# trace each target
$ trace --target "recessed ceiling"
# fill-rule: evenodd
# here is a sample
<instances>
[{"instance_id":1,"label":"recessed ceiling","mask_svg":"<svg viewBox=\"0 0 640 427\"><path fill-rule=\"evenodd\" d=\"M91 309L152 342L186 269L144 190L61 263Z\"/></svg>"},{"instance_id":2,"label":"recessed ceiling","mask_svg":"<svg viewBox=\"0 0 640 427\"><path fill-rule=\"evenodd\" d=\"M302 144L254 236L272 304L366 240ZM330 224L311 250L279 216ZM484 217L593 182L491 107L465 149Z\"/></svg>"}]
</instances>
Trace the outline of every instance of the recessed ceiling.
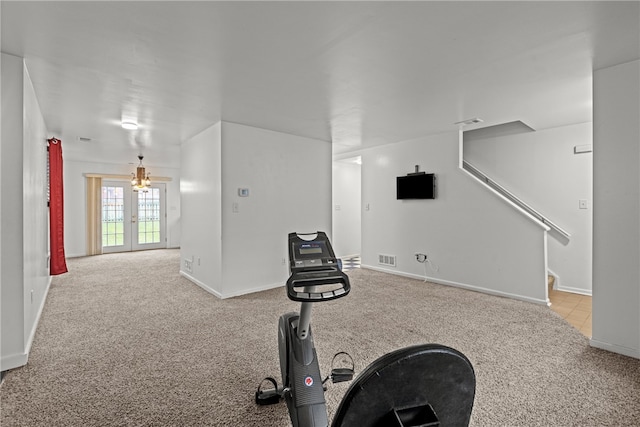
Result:
<instances>
[{"instance_id":1,"label":"recessed ceiling","mask_svg":"<svg viewBox=\"0 0 640 427\"><path fill-rule=\"evenodd\" d=\"M81 158L99 155L102 161L125 162L142 152L151 165L178 166L180 143L220 120L224 120L332 142L336 154L458 129L455 123L475 116L484 119L483 127L520 120L537 129L591 121L591 70L640 58L639 2L206 2L124 2L46 2L1 1L2 52L24 57L49 132L64 141L67 157ZM122 121L138 122L137 132L121 129ZM78 142L79 137L91 138L92 144Z\"/></svg>"}]
</instances>

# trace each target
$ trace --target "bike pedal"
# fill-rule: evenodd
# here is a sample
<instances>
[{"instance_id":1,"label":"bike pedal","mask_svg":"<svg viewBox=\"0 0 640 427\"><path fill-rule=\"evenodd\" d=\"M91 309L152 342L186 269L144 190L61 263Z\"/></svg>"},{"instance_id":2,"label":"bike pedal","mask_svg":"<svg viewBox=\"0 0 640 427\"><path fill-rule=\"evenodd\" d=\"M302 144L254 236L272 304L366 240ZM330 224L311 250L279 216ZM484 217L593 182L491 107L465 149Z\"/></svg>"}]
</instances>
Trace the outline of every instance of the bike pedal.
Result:
<instances>
[{"instance_id":1,"label":"bike pedal","mask_svg":"<svg viewBox=\"0 0 640 427\"><path fill-rule=\"evenodd\" d=\"M331 377L333 384L352 380L354 376L355 365L352 357L348 353L344 352L339 352L335 354L331 363ZM351 365L351 368L345 367L339 367L333 368L337 360L339 365Z\"/></svg>"},{"instance_id":2,"label":"bike pedal","mask_svg":"<svg viewBox=\"0 0 640 427\"><path fill-rule=\"evenodd\" d=\"M265 392L261 391L256 391L255 400L258 405L270 405L274 404L279 403L280 399L280 395L274 390L270 390Z\"/></svg>"},{"instance_id":3,"label":"bike pedal","mask_svg":"<svg viewBox=\"0 0 640 427\"><path fill-rule=\"evenodd\" d=\"M256 404L261 405L270 405L278 403L281 399L281 395L278 391L277 382L272 377L267 377L260 383L257 390L255 394L255 400ZM264 382L269 382L273 385L273 389L262 390L262 386Z\"/></svg>"},{"instance_id":4,"label":"bike pedal","mask_svg":"<svg viewBox=\"0 0 640 427\"><path fill-rule=\"evenodd\" d=\"M354 370L347 368L334 368L331 372L331 378L333 383L338 383L352 380L354 375Z\"/></svg>"}]
</instances>

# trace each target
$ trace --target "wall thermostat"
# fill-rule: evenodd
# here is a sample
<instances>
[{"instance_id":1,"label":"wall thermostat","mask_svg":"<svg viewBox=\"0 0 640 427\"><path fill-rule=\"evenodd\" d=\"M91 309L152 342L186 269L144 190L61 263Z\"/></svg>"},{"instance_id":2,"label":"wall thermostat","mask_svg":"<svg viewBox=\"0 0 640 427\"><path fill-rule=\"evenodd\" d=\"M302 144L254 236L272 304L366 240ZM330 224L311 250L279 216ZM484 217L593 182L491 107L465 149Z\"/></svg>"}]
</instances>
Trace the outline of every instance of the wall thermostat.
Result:
<instances>
[{"instance_id":1,"label":"wall thermostat","mask_svg":"<svg viewBox=\"0 0 640 427\"><path fill-rule=\"evenodd\" d=\"M247 188L238 188L238 195L241 197L248 197L249 195L249 189Z\"/></svg>"}]
</instances>

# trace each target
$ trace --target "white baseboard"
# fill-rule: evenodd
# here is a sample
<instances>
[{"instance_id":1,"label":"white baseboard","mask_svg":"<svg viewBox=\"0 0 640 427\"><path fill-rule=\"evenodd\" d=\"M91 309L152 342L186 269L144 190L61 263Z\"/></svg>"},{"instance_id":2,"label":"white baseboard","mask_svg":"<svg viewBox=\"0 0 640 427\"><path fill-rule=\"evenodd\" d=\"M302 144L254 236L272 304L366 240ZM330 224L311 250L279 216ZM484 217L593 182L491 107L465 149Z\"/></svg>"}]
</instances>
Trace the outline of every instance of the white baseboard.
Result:
<instances>
[{"instance_id":1,"label":"white baseboard","mask_svg":"<svg viewBox=\"0 0 640 427\"><path fill-rule=\"evenodd\" d=\"M549 301L545 299L538 299L511 293L499 291L462 283L425 276L377 267L364 264L360 267L364 268L391 274L430 282L442 285L451 286L492 295L514 299L533 303L543 305L549 305Z\"/></svg>"},{"instance_id":2,"label":"white baseboard","mask_svg":"<svg viewBox=\"0 0 640 427\"><path fill-rule=\"evenodd\" d=\"M28 355L30 351L40 319L44 308L52 282L53 276L49 276L47 285L42 299L38 308L37 314L31 332L30 330L28 341L27 341L25 353Z\"/></svg>"},{"instance_id":3,"label":"white baseboard","mask_svg":"<svg viewBox=\"0 0 640 427\"><path fill-rule=\"evenodd\" d=\"M283 283L269 284L252 288L240 290L228 293L221 293L211 288L205 284L196 279L189 274L181 270L180 275L186 278L192 282L215 296L220 299L225 299L239 296L253 293L263 291L283 286Z\"/></svg>"},{"instance_id":4,"label":"white baseboard","mask_svg":"<svg viewBox=\"0 0 640 427\"><path fill-rule=\"evenodd\" d=\"M547 273L553 275L555 280L553 288L554 289L559 291L572 293L589 296L592 296L592 291L587 289L581 288L576 288L563 285L560 276L550 269L547 269Z\"/></svg>"},{"instance_id":5,"label":"white baseboard","mask_svg":"<svg viewBox=\"0 0 640 427\"><path fill-rule=\"evenodd\" d=\"M197 279L180 269L179 274L200 287L206 291L221 299L223 299L223 295L216 291Z\"/></svg>"},{"instance_id":6,"label":"white baseboard","mask_svg":"<svg viewBox=\"0 0 640 427\"><path fill-rule=\"evenodd\" d=\"M593 291L584 289L578 288L566 287L562 286L558 286L555 290L572 293L589 296L592 296L592 292Z\"/></svg>"},{"instance_id":7,"label":"white baseboard","mask_svg":"<svg viewBox=\"0 0 640 427\"><path fill-rule=\"evenodd\" d=\"M24 352L12 354L13 355L3 356L0 360L0 370L3 371L20 367L27 364L29 355L35 335L48 295L49 290L52 282L52 276L49 276L47 285L42 299L38 308L35 320L30 331L29 332L27 341L25 347Z\"/></svg>"},{"instance_id":8,"label":"white baseboard","mask_svg":"<svg viewBox=\"0 0 640 427\"><path fill-rule=\"evenodd\" d=\"M10 355L3 356L0 361L0 370L5 371L23 366L27 364L28 360L28 353L18 353Z\"/></svg>"},{"instance_id":9,"label":"white baseboard","mask_svg":"<svg viewBox=\"0 0 640 427\"><path fill-rule=\"evenodd\" d=\"M70 253L72 254L65 254L65 257L66 259L79 258L88 256L90 256L85 253L81 254Z\"/></svg>"},{"instance_id":10,"label":"white baseboard","mask_svg":"<svg viewBox=\"0 0 640 427\"><path fill-rule=\"evenodd\" d=\"M283 283L278 283L274 284L270 284L257 287L249 289L244 289L226 294L226 292L222 298L230 298L253 293L272 289L285 286Z\"/></svg>"},{"instance_id":11,"label":"white baseboard","mask_svg":"<svg viewBox=\"0 0 640 427\"><path fill-rule=\"evenodd\" d=\"M640 350L626 347L618 345L591 339L589 344L593 347L612 352L635 358L640 360Z\"/></svg>"}]
</instances>

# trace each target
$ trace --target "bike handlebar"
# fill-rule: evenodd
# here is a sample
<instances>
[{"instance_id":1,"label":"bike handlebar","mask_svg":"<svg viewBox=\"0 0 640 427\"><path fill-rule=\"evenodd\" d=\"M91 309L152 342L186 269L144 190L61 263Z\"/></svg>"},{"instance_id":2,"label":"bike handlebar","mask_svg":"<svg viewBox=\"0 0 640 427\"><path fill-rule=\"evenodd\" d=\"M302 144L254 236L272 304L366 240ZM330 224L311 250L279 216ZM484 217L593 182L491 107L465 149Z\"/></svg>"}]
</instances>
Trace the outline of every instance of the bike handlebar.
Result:
<instances>
[{"instance_id":1,"label":"bike handlebar","mask_svg":"<svg viewBox=\"0 0 640 427\"><path fill-rule=\"evenodd\" d=\"M344 297L350 292L350 284L348 276L337 268L330 268L310 271L293 272L287 281L286 286L289 299L300 302L322 302ZM330 287L324 291L316 288L323 287ZM337 287L331 285L341 285Z\"/></svg>"}]
</instances>

